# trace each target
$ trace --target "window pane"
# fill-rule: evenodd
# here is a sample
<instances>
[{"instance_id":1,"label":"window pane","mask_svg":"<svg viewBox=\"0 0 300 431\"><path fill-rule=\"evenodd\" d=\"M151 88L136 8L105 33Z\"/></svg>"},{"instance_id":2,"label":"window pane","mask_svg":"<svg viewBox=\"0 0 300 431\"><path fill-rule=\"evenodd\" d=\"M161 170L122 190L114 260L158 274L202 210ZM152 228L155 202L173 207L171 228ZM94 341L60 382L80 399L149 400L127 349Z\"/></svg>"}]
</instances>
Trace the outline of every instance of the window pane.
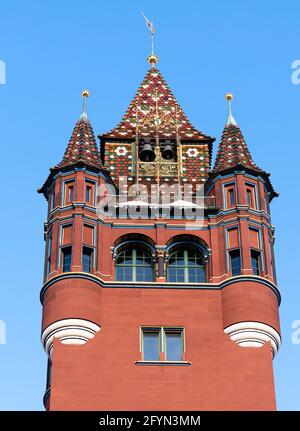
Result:
<instances>
[{"instance_id":1,"label":"window pane","mask_svg":"<svg viewBox=\"0 0 300 431\"><path fill-rule=\"evenodd\" d=\"M126 281L153 281L153 266L151 253L148 252L140 248L128 248L118 254L116 261L116 279ZM119 269L123 267L123 270Z\"/></svg>"},{"instance_id":2,"label":"window pane","mask_svg":"<svg viewBox=\"0 0 300 431\"><path fill-rule=\"evenodd\" d=\"M182 359L182 336L181 332L175 333L177 332L171 333L173 332L166 332L165 336L166 342L166 360L171 361L181 361Z\"/></svg>"},{"instance_id":3,"label":"window pane","mask_svg":"<svg viewBox=\"0 0 300 431\"><path fill-rule=\"evenodd\" d=\"M240 275L241 273L241 263L240 254L239 250L235 250L230 253L231 263L231 269L232 275Z\"/></svg>"},{"instance_id":4,"label":"window pane","mask_svg":"<svg viewBox=\"0 0 300 431\"><path fill-rule=\"evenodd\" d=\"M51 267L51 259L49 258L47 262L47 275L49 275Z\"/></svg>"},{"instance_id":5,"label":"window pane","mask_svg":"<svg viewBox=\"0 0 300 431\"><path fill-rule=\"evenodd\" d=\"M117 281L132 281L132 268L130 267L125 267L119 266L121 267L116 267L115 277Z\"/></svg>"},{"instance_id":6,"label":"window pane","mask_svg":"<svg viewBox=\"0 0 300 431\"><path fill-rule=\"evenodd\" d=\"M83 271L86 272L91 272L92 266L92 249L86 248L88 247L83 247L82 261Z\"/></svg>"},{"instance_id":7,"label":"window pane","mask_svg":"<svg viewBox=\"0 0 300 431\"><path fill-rule=\"evenodd\" d=\"M124 280L124 268L120 267L116 267L116 271L115 276L116 280L120 281Z\"/></svg>"},{"instance_id":8,"label":"window pane","mask_svg":"<svg viewBox=\"0 0 300 431\"><path fill-rule=\"evenodd\" d=\"M69 194L68 201L69 203L73 201L73 186L70 186L69 189Z\"/></svg>"},{"instance_id":9,"label":"window pane","mask_svg":"<svg viewBox=\"0 0 300 431\"><path fill-rule=\"evenodd\" d=\"M179 267L175 268L169 268L168 275L168 281L173 282L184 282L184 271L185 273L184 267L181 268Z\"/></svg>"},{"instance_id":10,"label":"window pane","mask_svg":"<svg viewBox=\"0 0 300 431\"><path fill-rule=\"evenodd\" d=\"M71 247L67 247L62 250L62 268L63 272L70 272L71 266Z\"/></svg>"},{"instance_id":11,"label":"window pane","mask_svg":"<svg viewBox=\"0 0 300 431\"><path fill-rule=\"evenodd\" d=\"M90 203L91 199L91 188L90 186L86 186L86 202L89 203Z\"/></svg>"},{"instance_id":12,"label":"window pane","mask_svg":"<svg viewBox=\"0 0 300 431\"><path fill-rule=\"evenodd\" d=\"M152 267L148 266L139 266L141 267L136 267L136 281L149 281L149 282L153 281L153 272Z\"/></svg>"},{"instance_id":13,"label":"window pane","mask_svg":"<svg viewBox=\"0 0 300 431\"><path fill-rule=\"evenodd\" d=\"M235 203L234 191L235 190L231 189L229 191L229 198L230 206L233 206Z\"/></svg>"},{"instance_id":14,"label":"window pane","mask_svg":"<svg viewBox=\"0 0 300 431\"><path fill-rule=\"evenodd\" d=\"M260 275L260 257L259 252L253 251L251 251L251 258L252 270L254 275Z\"/></svg>"},{"instance_id":15,"label":"window pane","mask_svg":"<svg viewBox=\"0 0 300 431\"><path fill-rule=\"evenodd\" d=\"M159 333L157 332L143 332L143 359L146 360L153 360L158 361L159 359Z\"/></svg>"},{"instance_id":16,"label":"window pane","mask_svg":"<svg viewBox=\"0 0 300 431\"><path fill-rule=\"evenodd\" d=\"M206 272L204 267L202 267L197 270L197 278L196 282L206 282Z\"/></svg>"},{"instance_id":17,"label":"window pane","mask_svg":"<svg viewBox=\"0 0 300 431\"><path fill-rule=\"evenodd\" d=\"M51 197L51 208L52 210L55 206L55 192L52 192Z\"/></svg>"}]
</instances>

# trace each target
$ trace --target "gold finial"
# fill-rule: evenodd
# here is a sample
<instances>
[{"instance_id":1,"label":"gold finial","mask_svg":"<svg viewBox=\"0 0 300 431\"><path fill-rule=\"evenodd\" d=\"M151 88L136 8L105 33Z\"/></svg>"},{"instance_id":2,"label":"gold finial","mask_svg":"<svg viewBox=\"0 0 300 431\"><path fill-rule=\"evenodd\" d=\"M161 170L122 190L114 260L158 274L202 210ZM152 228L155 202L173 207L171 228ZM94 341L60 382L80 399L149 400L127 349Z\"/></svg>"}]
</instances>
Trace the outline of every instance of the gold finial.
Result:
<instances>
[{"instance_id":1,"label":"gold finial","mask_svg":"<svg viewBox=\"0 0 300 431\"><path fill-rule=\"evenodd\" d=\"M147 58L147 62L153 67L158 63L158 59L159 59L157 55L153 54L150 54Z\"/></svg>"},{"instance_id":2,"label":"gold finial","mask_svg":"<svg viewBox=\"0 0 300 431\"><path fill-rule=\"evenodd\" d=\"M233 100L233 94L231 93L227 93L225 96L226 100L229 101Z\"/></svg>"},{"instance_id":3,"label":"gold finial","mask_svg":"<svg viewBox=\"0 0 300 431\"><path fill-rule=\"evenodd\" d=\"M82 113L80 118L84 120L87 120L86 103L86 99L90 96L90 94L89 90L85 89L84 89L81 94L83 98L83 113Z\"/></svg>"}]
</instances>

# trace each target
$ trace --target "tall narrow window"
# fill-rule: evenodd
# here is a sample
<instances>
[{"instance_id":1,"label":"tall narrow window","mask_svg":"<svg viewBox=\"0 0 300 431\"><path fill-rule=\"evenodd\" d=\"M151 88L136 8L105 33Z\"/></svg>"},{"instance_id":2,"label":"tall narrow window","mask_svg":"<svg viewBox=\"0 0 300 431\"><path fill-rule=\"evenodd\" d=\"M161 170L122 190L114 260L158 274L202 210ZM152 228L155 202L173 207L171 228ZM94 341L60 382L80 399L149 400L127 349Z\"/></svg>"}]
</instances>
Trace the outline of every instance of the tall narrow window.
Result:
<instances>
[{"instance_id":1,"label":"tall narrow window","mask_svg":"<svg viewBox=\"0 0 300 431\"><path fill-rule=\"evenodd\" d=\"M230 206L234 206L235 202L234 190L235 189L231 188L228 190L229 196L229 200Z\"/></svg>"},{"instance_id":2,"label":"tall narrow window","mask_svg":"<svg viewBox=\"0 0 300 431\"><path fill-rule=\"evenodd\" d=\"M94 182L86 180L85 183L85 202L91 205L95 205L95 187L96 187Z\"/></svg>"},{"instance_id":3,"label":"tall narrow window","mask_svg":"<svg viewBox=\"0 0 300 431\"><path fill-rule=\"evenodd\" d=\"M172 253L170 255L168 263L168 272L167 270L168 281L171 282L198 283L205 282L206 278L206 274L204 258L201 252L195 247L188 248L180 248Z\"/></svg>"},{"instance_id":4,"label":"tall narrow window","mask_svg":"<svg viewBox=\"0 0 300 431\"><path fill-rule=\"evenodd\" d=\"M257 209L256 192L255 187L254 185L246 184L246 201L247 205L251 208Z\"/></svg>"},{"instance_id":5,"label":"tall narrow window","mask_svg":"<svg viewBox=\"0 0 300 431\"><path fill-rule=\"evenodd\" d=\"M225 189L225 208L230 208L234 207L236 203L235 192L235 186L232 184L225 186L224 191Z\"/></svg>"},{"instance_id":6,"label":"tall narrow window","mask_svg":"<svg viewBox=\"0 0 300 431\"><path fill-rule=\"evenodd\" d=\"M93 249L88 247L83 247L82 256L82 268L83 272L88 272L88 273L92 272L92 267L93 253Z\"/></svg>"},{"instance_id":7,"label":"tall narrow window","mask_svg":"<svg viewBox=\"0 0 300 431\"><path fill-rule=\"evenodd\" d=\"M142 355L144 361L177 361L175 362L183 361L184 345L184 332L183 328L174 328L162 327L154 328L144 327L142 330Z\"/></svg>"},{"instance_id":8,"label":"tall narrow window","mask_svg":"<svg viewBox=\"0 0 300 431\"><path fill-rule=\"evenodd\" d=\"M251 250L251 260L252 270L254 275L260 275L261 269L261 254L260 252L255 250Z\"/></svg>"},{"instance_id":9,"label":"tall narrow window","mask_svg":"<svg viewBox=\"0 0 300 431\"><path fill-rule=\"evenodd\" d=\"M51 236L48 237L47 252L47 260L46 275L48 276L50 272L51 264L51 258L52 244L52 240Z\"/></svg>"},{"instance_id":10,"label":"tall narrow window","mask_svg":"<svg viewBox=\"0 0 300 431\"><path fill-rule=\"evenodd\" d=\"M165 344L166 356L166 360L171 361L182 361L183 357L183 339L182 341L183 331L181 330L177 330L165 329Z\"/></svg>"},{"instance_id":11,"label":"tall narrow window","mask_svg":"<svg viewBox=\"0 0 300 431\"><path fill-rule=\"evenodd\" d=\"M74 201L75 197L75 182L73 181L66 181L64 187L64 205L68 205L72 203Z\"/></svg>"},{"instance_id":12,"label":"tall narrow window","mask_svg":"<svg viewBox=\"0 0 300 431\"><path fill-rule=\"evenodd\" d=\"M234 249L236 250L232 250L229 252L230 262L230 266L231 272L233 276L240 275L241 273L241 263L240 250L238 249Z\"/></svg>"},{"instance_id":13,"label":"tall narrow window","mask_svg":"<svg viewBox=\"0 0 300 431\"><path fill-rule=\"evenodd\" d=\"M72 247L70 246L66 247L64 247L61 249L62 261L62 271L65 272L70 272L71 268L72 252Z\"/></svg>"},{"instance_id":14,"label":"tall narrow window","mask_svg":"<svg viewBox=\"0 0 300 431\"><path fill-rule=\"evenodd\" d=\"M47 368L47 372L46 389L47 389L51 386L52 380L52 363L51 359L48 359Z\"/></svg>"},{"instance_id":15,"label":"tall narrow window","mask_svg":"<svg viewBox=\"0 0 300 431\"><path fill-rule=\"evenodd\" d=\"M50 200L50 211L54 209L55 207L55 192L54 189L51 193Z\"/></svg>"},{"instance_id":16,"label":"tall narrow window","mask_svg":"<svg viewBox=\"0 0 300 431\"><path fill-rule=\"evenodd\" d=\"M160 357L160 331L151 331L146 330L144 331L143 332L143 358L144 360L148 360L159 361Z\"/></svg>"},{"instance_id":17,"label":"tall narrow window","mask_svg":"<svg viewBox=\"0 0 300 431\"><path fill-rule=\"evenodd\" d=\"M91 203L91 186L87 185L86 188L86 201L87 203Z\"/></svg>"},{"instance_id":18,"label":"tall narrow window","mask_svg":"<svg viewBox=\"0 0 300 431\"><path fill-rule=\"evenodd\" d=\"M154 276L153 267L153 259L150 251L147 250L147 249L136 247L131 248L127 247L117 255L115 268L116 270L116 280L123 281L153 281Z\"/></svg>"},{"instance_id":19,"label":"tall narrow window","mask_svg":"<svg viewBox=\"0 0 300 431\"><path fill-rule=\"evenodd\" d=\"M68 201L69 203L73 201L74 186L73 188L73 186L69 186L68 189Z\"/></svg>"}]
</instances>

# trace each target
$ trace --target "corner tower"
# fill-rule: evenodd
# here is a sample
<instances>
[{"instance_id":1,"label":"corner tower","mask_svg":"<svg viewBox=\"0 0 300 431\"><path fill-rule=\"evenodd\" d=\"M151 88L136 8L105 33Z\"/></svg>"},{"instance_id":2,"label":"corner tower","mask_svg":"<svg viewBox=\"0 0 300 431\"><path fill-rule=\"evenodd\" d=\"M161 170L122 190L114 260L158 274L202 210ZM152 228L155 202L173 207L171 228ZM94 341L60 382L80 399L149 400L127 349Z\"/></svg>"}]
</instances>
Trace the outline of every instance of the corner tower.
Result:
<instances>
[{"instance_id":1,"label":"corner tower","mask_svg":"<svg viewBox=\"0 0 300 431\"><path fill-rule=\"evenodd\" d=\"M268 174L254 165L241 132L230 111L213 170L211 164L213 138L201 132L190 123L157 67L157 57L153 54L148 58L151 66L119 125L100 137L100 152L97 147L92 127L87 117L85 103L88 92L84 91L84 111L76 125L62 161L50 170L49 176L40 190L48 201L48 214L45 229L46 246L44 283L41 293L43 309L42 341L49 358L47 388L44 399L46 409L54 410L267 410L276 408L272 362L280 343L278 309L280 297L276 284L273 250L273 229L270 218L269 203L275 195ZM197 189L204 190L204 196L197 200ZM155 201L149 200L149 190L154 190ZM201 215L196 220L190 219L195 213ZM186 185L189 194L183 194Z\"/></svg>"}]
</instances>

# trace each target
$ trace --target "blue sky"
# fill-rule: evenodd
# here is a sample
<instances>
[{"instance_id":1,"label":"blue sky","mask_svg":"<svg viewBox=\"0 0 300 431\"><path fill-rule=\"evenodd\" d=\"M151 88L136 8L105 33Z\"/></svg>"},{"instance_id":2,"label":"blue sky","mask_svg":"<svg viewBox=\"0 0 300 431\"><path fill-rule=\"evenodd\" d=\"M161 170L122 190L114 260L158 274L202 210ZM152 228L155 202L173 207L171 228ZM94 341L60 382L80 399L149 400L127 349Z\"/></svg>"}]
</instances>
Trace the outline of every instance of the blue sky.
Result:
<instances>
[{"instance_id":1,"label":"blue sky","mask_svg":"<svg viewBox=\"0 0 300 431\"><path fill-rule=\"evenodd\" d=\"M49 167L60 161L82 106L80 91L86 87L91 91L87 109L96 134L106 132L118 122L147 71L146 57L149 52L149 39L147 29L140 14L141 10L152 19L157 30L156 46L159 57L159 68L194 125L219 141L224 125L227 110L224 94L229 91L234 92L233 111L256 163L270 173L273 184L281 196L272 203L272 219L276 229L276 249L278 280L283 299L280 310L283 344L274 364L278 409L300 409L300 371L300 344L292 344L292 321L300 319L300 297L298 275L299 261L298 230L295 217L299 209L298 177L299 173L300 85L291 84L292 62L300 57L299 1L218 0L208 2L192 0L178 1L115 1L20 1L12 0L1 3L0 24L0 59L6 62L8 83L0 86L0 130L2 202L0 216L1 241L0 256L2 264L1 281L0 319L6 323L7 343L0 346L0 409L41 410L46 377L46 357L40 343L41 307L39 301L44 258L43 224L46 217L46 203L36 191L48 174Z\"/></svg>"}]
</instances>

